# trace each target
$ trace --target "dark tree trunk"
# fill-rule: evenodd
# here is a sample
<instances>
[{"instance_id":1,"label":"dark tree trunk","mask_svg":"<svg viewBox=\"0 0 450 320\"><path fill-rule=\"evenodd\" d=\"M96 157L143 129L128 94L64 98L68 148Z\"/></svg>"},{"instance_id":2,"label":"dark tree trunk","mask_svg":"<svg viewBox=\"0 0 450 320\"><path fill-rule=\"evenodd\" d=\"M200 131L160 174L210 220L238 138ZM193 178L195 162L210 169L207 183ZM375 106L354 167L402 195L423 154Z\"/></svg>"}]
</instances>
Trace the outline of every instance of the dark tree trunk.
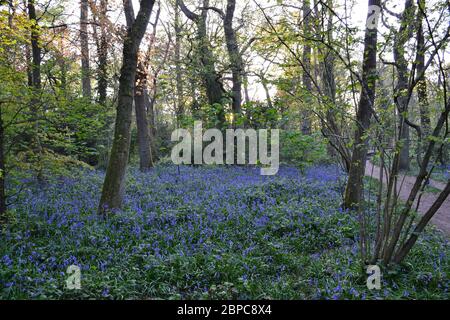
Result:
<instances>
[{"instance_id":1,"label":"dark tree trunk","mask_svg":"<svg viewBox=\"0 0 450 320\"><path fill-rule=\"evenodd\" d=\"M122 207L125 190L125 180L128 161L129 156L133 101L139 48L146 31L155 0L141 0L139 12L135 20L131 0L126 0L124 4L128 25L129 25L123 46L123 60L119 82L118 103L114 139L109 162L103 187L99 210L100 213L107 213L113 210L121 209Z\"/></svg>"},{"instance_id":2,"label":"dark tree trunk","mask_svg":"<svg viewBox=\"0 0 450 320\"><path fill-rule=\"evenodd\" d=\"M33 86L33 74L32 57L30 45L26 44L28 45L25 45L25 56L27 64L27 83L30 88L34 87Z\"/></svg>"},{"instance_id":3,"label":"dark tree trunk","mask_svg":"<svg viewBox=\"0 0 450 320\"><path fill-rule=\"evenodd\" d=\"M28 5L28 11L29 19L32 24L31 31L31 74L31 87L33 95L31 102L31 111L34 117L34 137L32 143L31 141L33 151L37 156L37 179L40 184L44 182L42 163L43 150L40 138L40 133L38 116L39 110L38 112L41 91L42 87L41 74L41 64L42 60L40 43L39 38L40 38L35 4L35 0L29 0Z\"/></svg>"},{"instance_id":4,"label":"dark tree trunk","mask_svg":"<svg viewBox=\"0 0 450 320\"><path fill-rule=\"evenodd\" d=\"M143 172L147 171L153 167L153 161L151 151L150 131L147 117L146 106L147 108L146 100L145 89L147 82L147 75L145 71L144 66L140 66L138 70L136 78L135 95L135 103L136 119L137 129L138 145L140 161L140 170Z\"/></svg>"},{"instance_id":5,"label":"dark tree trunk","mask_svg":"<svg viewBox=\"0 0 450 320\"><path fill-rule=\"evenodd\" d=\"M422 129L423 133L422 142L427 141L427 137L431 134L431 125L429 105L427 89L427 81L425 71L425 44L423 26L423 15L419 9L418 16L417 46L417 55L416 62L417 64L416 69L419 76L419 80L417 86L417 91L419 103L420 119ZM420 0L419 4L422 8L423 11L425 11L425 0ZM426 145L425 142L421 144Z\"/></svg>"},{"instance_id":6,"label":"dark tree trunk","mask_svg":"<svg viewBox=\"0 0 450 320\"><path fill-rule=\"evenodd\" d=\"M184 114L184 98L183 77L181 56L182 34L182 30L180 18L180 10L178 4L175 9L175 31L176 35L175 52L176 75L177 97L177 107L176 112L177 122L178 126L180 126L182 118Z\"/></svg>"},{"instance_id":7,"label":"dark tree trunk","mask_svg":"<svg viewBox=\"0 0 450 320\"><path fill-rule=\"evenodd\" d=\"M399 170L409 170L410 164L409 154L410 148L410 132L409 127L404 120L407 114L410 97L409 99L408 94L409 83L408 74L408 63L405 57L405 49L407 41L412 37L411 26L410 26L414 20L413 16L414 12L413 0L407 0L405 3L405 8L400 23L401 24L395 38L394 51L394 58L398 75L398 79L395 91L395 100L399 114L399 138L402 144L399 160Z\"/></svg>"},{"instance_id":8,"label":"dark tree trunk","mask_svg":"<svg viewBox=\"0 0 450 320\"><path fill-rule=\"evenodd\" d=\"M0 103L0 224L6 222L6 212L7 208L6 203L5 184L6 170L5 172L6 166L5 167L4 149L4 130L2 116L2 107Z\"/></svg>"},{"instance_id":9,"label":"dark tree trunk","mask_svg":"<svg viewBox=\"0 0 450 320\"><path fill-rule=\"evenodd\" d=\"M232 109L234 114L241 114L242 96L243 63L242 58L237 41L237 37L236 32L233 27L233 22L236 4L236 0L227 0L227 6L224 18L224 29L228 53L231 67L233 83L232 90Z\"/></svg>"},{"instance_id":10,"label":"dark tree trunk","mask_svg":"<svg viewBox=\"0 0 450 320\"><path fill-rule=\"evenodd\" d=\"M200 70L202 81L204 85L209 104L211 105L218 104L222 104L225 93L225 91L221 82L221 76L216 72L215 62L209 39L207 33L207 19L209 3L209 0L204 0L203 3L202 13L199 15L194 13L187 8L182 0L177 0L180 8L186 16L186 17L195 22L197 29L198 52L200 63ZM225 124L225 113L222 111L218 116L220 123Z\"/></svg>"},{"instance_id":11,"label":"dark tree trunk","mask_svg":"<svg viewBox=\"0 0 450 320\"><path fill-rule=\"evenodd\" d=\"M108 60L108 38L106 21L108 6L108 0L100 0L100 10L99 14L100 32L100 38L97 45L98 63L98 69L97 76L98 88L97 86L98 94L98 103L102 105L106 105L107 96L108 80L108 73L107 68Z\"/></svg>"},{"instance_id":12,"label":"dark tree trunk","mask_svg":"<svg viewBox=\"0 0 450 320\"><path fill-rule=\"evenodd\" d=\"M82 84L82 89L83 97L90 100L92 94L90 74L90 57L89 46L88 23L89 9L88 0L81 0L80 5L80 38L81 60Z\"/></svg>"},{"instance_id":13,"label":"dark tree trunk","mask_svg":"<svg viewBox=\"0 0 450 320\"><path fill-rule=\"evenodd\" d=\"M356 208L362 203L363 178L365 174L365 169L367 158L367 142L365 138L366 131L369 127L375 98L377 55L377 27L372 28L366 27L363 68L362 81L362 90L356 117L357 123L357 128L355 132L354 146L348 180L345 192L344 203L344 207L348 209L352 208ZM381 7L381 0L369 0L369 7L374 5ZM368 21L374 12L368 12Z\"/></svg>"},{"instance_id":14,"label":"dark tree trunk","mask_svg":"<svg viewBox=\"0 0 450 320\"><path fill-rule=\"evenodd\" d=\"M197 21L198 33L198 40L200 43L200 58L202 66L203 66L202 71L206 89L207 93L208 100L211 105L216 104L221 104L224 102L222 100L224 96L225 92L221 83L220 84L221 76L217 73L215 65L215 61L207 33L207 10L203 10L201 16ZM209 0L204 0L204 5L209 5Z\"/></svg>"},{"instance_id":15,"label":"dark tree trunk","mask_svg":"<svg viewBox=\"0 0 450 320\"><path fill-rule=\"evenodd\" d=\"M311 115L309 111L310 106L312 101L311 96L312 92L311 69L311 63L312 49L308 39L311 34L311 7L310 0L303 0L303 31L305 39L304 40L304 44L302 61L303 65L303 72L302 79L304 92L303 96L305 97L304 102L302 113L302 133L305 135L310 135L312 130L311 125Z\"/></svg>"},{"instance_id":16,"label":"dark tree trunk","mask_svg":"<svg viewBox=\"0 0 450 320\"><path fill-rule=\"evenodd\" d=\"M41 87L41 49L39 43L39 33L37 23L37 18L35 6L35 0L30 0L28 3L28 11L30 20L33 24L31 30L32 65L31 69L32 79L32 85L35 91L40 91ZM34 92L37 94L39 92Z\"/></svg>"},{"instance_id":17,"label":"dark tree trunk","mask_svg":"<svg viewBox=\"0 0 450 320\"><path fill-rule=\"evenodd\" d=\"M155 98L150 98L150 96L147 89L145 87L144 92L144 96L147 116L149 127L149 133L151 145L151 152L153 161L156 162L159 158L159 156L156 144L156 139L158 132L156 115L155 110Z\"/></svg>"},{"instance_id":18,"label":"dark tree trunk","mask_svg":"<svg viewBox=\"0 0 450 320\"><path fill-rule=\"evenodd\" d=\"M243 79L244 95L245 99L245 103L247 103L247 104L251 102L250 93L249 95L248 80L248 76L246 72L244 70Z\"/></svg>"},{"instance_id":19,"label":"dark tree trunk","mask_svg":"<svg viewBox=\"0 0 450 320\"><path fill-rule=\"evenodd\" d=\"M136 115L137 135L140 164L140 168L141 172L145 172L149 170L154 166L151 149L151 137L147 114L148 101L147 100L146 90L148 83L148 60L156 38L156 32L161 8L159 8L157 12L155 21L153 25L153 29L152 40L148 48L148 56L138 59L138 63L135 81L135 85L134 98ZM156 90L156 83L158 75L156 73L154 80L154 87ZM132 19L127 19L127 22L130 23Z\"/></svg>"}]
</instances>

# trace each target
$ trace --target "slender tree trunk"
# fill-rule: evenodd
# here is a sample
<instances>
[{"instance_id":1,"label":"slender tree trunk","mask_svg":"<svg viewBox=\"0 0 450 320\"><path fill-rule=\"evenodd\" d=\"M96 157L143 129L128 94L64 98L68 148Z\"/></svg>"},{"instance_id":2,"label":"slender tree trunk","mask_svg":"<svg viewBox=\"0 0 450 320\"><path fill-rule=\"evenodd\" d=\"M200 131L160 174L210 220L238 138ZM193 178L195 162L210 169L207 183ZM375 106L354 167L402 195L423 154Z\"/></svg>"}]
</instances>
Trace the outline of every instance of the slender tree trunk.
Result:
<instances>
[{"instance_id":1,"label":"slender tree trunk","mask_svg":"<svg viewBox=\"0 0 450 320\"><path fill-rule=\"evenodd\" d=\"M250 97L248 84L249 84L247 72L244 71L243 77L244 95L245 99L245 103L247 103L247 104L251 102L251 98Z\"/></svg>"},{"instance_id":2,"label":"slender tree trunk","mask_svg":"<svg viewBox=\"0 0 450 320\"><path fill-rule=\"evenodd\" d=\"M272 99L268 85L268 81L265 76L263 72L262 72L257 76L259 77L261 81L261 86L262 84L265 93L268 106L271 109L273 109L273 104Z\"/></svg>"},{"instance_id":3,"label":"slender tree trunk","mask_svg":"<svg viewBox=\"0 0 450 320\"><path fill-rule=\"evenodd\" d=\"M383 261L386 266L390 263L406 221L416 198L422 186L428 175L428 165L433 154L436 150L436 146L438 143L438 138L440 137L442 129L447 122L450 112L450 101L447 101L445 109L441 114L433 131L433 138L429 142L422 162L420 166L420 170L413 187L395 225L395 227L390 240L386 245L386 249L383 257ZM423 230L422 224L426 225L439 208L448 195L448 183L446 188L440 195L437 200L426 214L421 219L418 225L419 229L415 230L421 233ZM401 255L396 257L395 261L401 261L409 251L419 235L419 233L415 234L413 233L410 238L402 248L397 252Z\"/></svg>"},{"instance_id":4,"label":"slender tree trunk","mask_svg":"<svg viewBox=\"0 0 450 320\"><path fill-rule=\"evenodd\" d=\"M422 153L425 151L423 149L426 144L427 138L431 133L431 124L429 106L428 96L427 89L427 81L425 71L425 44L423 26L423 15L419 9L418 16L417 45L417 56L416 60L417 66L417 74L422 75L419 79L417 86L417 91L419 103L420 119L421 125L423 132L421 152L417 153ZM419 4L425 12L425 0L420 0Z\"/></svg>"},{"instance_id":5,"label":"slender tree trunk","mask_svg":"<svg viewBox=\"0 0 450 320\"><path fill-rule=\"evenodd\" d=\"M93 26L93 37L95 41L98 59L96 76L97 80L97 101L101 106L106 106L108 83L108 71L107 67L108 51L107 16L108 4L108 0L100 0L100 5L98 8L93 1L88 1L93 18L94 23ZM101 31L99 36L98 28Z\"/></svg>"},{"instance_id":6,"label":"slender tree trunk","mask_svg":"<svg viewBox=\"0 0 450 320\"><path fill-rule=\"evenodd\" d=\"M81 60L82 82L82 89L83 97L89 100L91 99L92 94L90 74L90 59L89 44L88 25L89 9L88 0L81 0L80 5L80 38Z\"/></svg>"},{"instance_id":7,"label":"slender tree trunk","mask_svg":"<svg viewBox=\"0 0 450 320\"><path fill-rule=\"evenodd\" d=\"M414 245L418 239L420 234L422 233L432 218L444 203L450 194L450 180L446 185L445 189L439 194L438 198L435 202L425 214L415 228L410 237L406 242L399 250L394 259L394 263L401 263L411 250Z\"/></svg>"},{"instance_id":8,"label":"slender tree trunk","mask_svg":"<svg viewBox=\"0 0 450 320\"><path fill-rule=\"evenodd\" d=\"M145 71L144 66L141 65L138 69L136 78L135 95L135 103L136 119L137 129L138 145L140 161L140 170L143 172L147 171L154 166L151 151L150 130L148 122L146 108L147 104L146 103L145 88L147 83L146 79L147 75Z\"/></svg>"},{"instance_id":9,"label":"slender tree trunk","mask_svg":"<svg viewBox=\"0 0 450 320\"><path fill-rule=\"evenodd\" d=\"M401 128L398 130L401 132L400 139L402 142L402 147L400 151L399 164L399 169L405 171L409 170L410 166L410 147L411 143L410 138L410 129L408 125L403 121L405 120L400 120L400 124Z\"/></svg>"},{"instance_id":10,"label":"slender tree trunk","mask_svg":"<svg viewBox=\"0 0 450 320\"><path fill-rule=\"evenodd\" d=\"M0 224L6 222L6 212L7 208L6 203L5 184L6 170L4 154L4 129L2 115L3 111L0 103Z\"/></svg>"},{"instance_id":11,"label":"slender tree trunk","mask_svg":"<svg viewBox=\"0 0 450 320\"><path fill-rule=\"evenodd\" d=\"M158 150L156 143L156 139L158 132L156 114L155 116L154 104L152 99L150 99L149 94L147 88L144 88L144 98L147 121L149 129L149 133L151 150L151 154L153 165L159 158Z\"/></svg>"},{"instance_id":12,"label":"slender tree trunk","mask_svg":"<svg viewBox=\"0 0 450 320\"><path fill-rule=\"evenodd\" d=\"M102 105L106 105L107 96L108 80L108 72L107 68L108 62L108 38L106 20L107 13L108 7L108 0L100 0L100 37L97 49L98 55L98 71L97 75L98 89L98 102Z\"/></svg>"},{"instance_id":13,"label":"slender tree trunk","mask_svg":"<svg viewBox=\"0 0 450 320\"><path fill-rule=\"evenodd\" d=\"M311 115L309 109L311 106L312 99L311 98L312 91L311 70L312 70L311 65L312 49L308 39L304 40L303 56L302 60L304 68L304 71L302 77L304 91L304 106L302 110L302 133L305 135L309 135L312 133L311 122ZM311 5L310 0L303 0L303 32L305 37L309 38L311 34Z\"/></svg>"},{"instance_id":14,"label":"slender tree trunk","mask_svg":"<svg viewBox=\"0 0 450 320\"><path fill-rule=\"evenodd\" d=\"M176 35L175 50L176 77L177 95L177 108L176 113L178 126L180 126L182 118L184 114L184 98L183 77L181 56L182 34L182 30L180 18L180 10L178 5L176 5L175 12L175 31Z\"/></svg>"},{"instance_id":15,"label":"slender tree trunk","mask_svg":"<svg viewBox=\"0 0 450 320\"><path fill-rule=\"evenodd\" d=\"M362 90L357 112L357 127L355 133L354 145L349 175L344 198L344 207L348 209L352 208L356 208L360 206L362 201L363 180L367 158L367 142L365 137L366 131L369 127L372 114L372 108L374 104L375 98L377 55L377 26L370 28L366 26L363 68L362 81ZM381 8L381 0L369 0L369 7L374 5ZM373 12L368 12L367 21L372 17Z\"/></svg>"},{"instance_id":16,"label":"slender tree trunk","mask_svg":"<svg viewBox=\"0 0 450 320\"><path fill-rule=\"evenodd\" d=\"M319 72L327 105L322 132L329 141L328 150L329 157L336 157L336 150L342 159L342 163L347 172L350 170L351 152L347 146L344 138L344 134L338 124L337 113L335 109L336 105L336 91L335 68L335 55L333 51L328 48L323 48L319 47L318 50L319 55L324 58L319 59ZM331 43L333 42L333 0L327 0L327 8L322 9L327 13L327 19L326 30L322 30L325 23L320 23L319 19L316 20L316 29L318 34L322 33L326 34L327 41ZM320 17L320 13L318 9L318 3L317 0L314 3L316 17Z\"/></svg>"},{"instance_id":17,"label":"slender tree trunk","mask_svg":"<svg viewBox=\"0 0 450 320\"><path fill-rule=\"evenodd\" d=\"M155 0L141 0L139 12L135 20L131 0L126 0L124 4L127 20L129 25L123 47L123 60L119 82L119 88L117 112L114 139L101 197L99 212L103 214L122 208L124 194L125 192L125 180L129 154L131 135L132 110L134 97L134 91L139 48L146 31Z\"/></svg>"},{"instance_id":18,"label":"slender tree trunk","mask_svg":"<svg viewBox=\"0 0 450 320\"><path fill-rule=\"evenodd\" d=\"M32 88L33 86L33 69L32 56L31 52L30 45L26 44L25 47L25 56L27 64L27 83L29 88Z\"/></svg>"},{"instance_id":19,"label":"slender tree trunk","mask_svg":"<svg viewBox=\"0 0 450 320\"><path fill-rule=\"evenodd\" d=\"M400 24L401 24L395 38L394 51L394 56L398 77L398 81L395 90L395 102L396 102L399 114L399 138L402 144L399 160L399 170L409 170L410 164L409 154L410 152L410 132L409 127L404 120L407 115L409 102L408 91L409 86L408 71L408 63L405 57L405 49L407 41L412 37L411 27L410 26L414 20L414 6L412 0L407 0L405 3L405 7Z\"/></svg>"},{"instance_id":20,"label":"slender tree trunk","mask_svg":"<svg viewBox=\"0 0 450 320\"><path fill-rule=\"evenodd\" d=\"M31 30L31 38L32 70L32 86L36 91L40 91L41 87L41 48L39 44L39 27L37 23L37 18L35 6L35 0L30 0L28 4L29 18L33 24Z\"/></svg>"},{"instance_id":21,"label":"slender tree trunk","mask_svg":"<svg viewBox=\"0 0 450 320\"><path fill-rule=\"evenodd\" d=\"M42 163L43 150L40 138L40 132L38 116L39 110L38 112L41 91L42 87L41 74L41 63L42 59L41 55L40 38L40 34L36 11L35 4L35 0L28 0L28 11L29 19L32 23L31 32L31 56L32 60L31 73L31 81L33 97L31 103L31 111L34 117L34 141L32 141L32 147L34 152L37 156L37 179L40 184L44 182Z\"/></svg>"}]
</instances>

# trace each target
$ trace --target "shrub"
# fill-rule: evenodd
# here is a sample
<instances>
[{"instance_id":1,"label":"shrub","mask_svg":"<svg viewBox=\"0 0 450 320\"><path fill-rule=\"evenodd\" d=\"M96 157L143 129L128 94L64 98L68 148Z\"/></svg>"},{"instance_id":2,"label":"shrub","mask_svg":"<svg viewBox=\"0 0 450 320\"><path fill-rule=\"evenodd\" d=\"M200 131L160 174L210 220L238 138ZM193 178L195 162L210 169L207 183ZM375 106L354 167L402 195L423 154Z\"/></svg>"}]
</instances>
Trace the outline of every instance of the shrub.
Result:
<instances>
[{"instance_id":1,"label":"shrub","mask_svg":"<svg viewBox=\"0 0 450 320\"><path fill-rule=\"evenodd\" d=\"M322 164L330 162L327 152L327 143L321 134L305 135L297 131L282 131L280 134L280 159L282 163L294 165L303 168L316 164Z\"/></svg>"}]
</instances>

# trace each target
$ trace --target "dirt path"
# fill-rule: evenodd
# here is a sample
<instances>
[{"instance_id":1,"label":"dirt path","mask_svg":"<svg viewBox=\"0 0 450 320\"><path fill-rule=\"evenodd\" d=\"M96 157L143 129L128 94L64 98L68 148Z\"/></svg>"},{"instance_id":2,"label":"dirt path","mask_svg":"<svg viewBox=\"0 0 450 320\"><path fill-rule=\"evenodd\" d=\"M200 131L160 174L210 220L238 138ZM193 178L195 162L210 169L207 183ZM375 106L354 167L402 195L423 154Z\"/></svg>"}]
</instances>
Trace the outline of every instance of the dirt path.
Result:
<instances>
[{"instance_id":1,"label":"dirt path","mask_svg":"<svg viewBox=\"0 0 450 320\"><path fill-rule=\"evenodd\" d=\"M450 237L450 198L447 198L443 205L435 215L431 221L437 228L443 231L446 235ZM400 195L400 200L406 201L415 182L415 178L410 176L402 176L398 180L398 190L401 186ZM421 199L421 202L419 208L419 212L423 214L430 208L437 198L438 196L437 194L429 193L424 193ZM368 162L366 168L366 175L378 179L380 172L380 168ZM432 187L443 190L445 185L439 182L431 181L430 184ZM384 175L383 182L386 183L387 179Z\"/></svg>"}]
</instances>

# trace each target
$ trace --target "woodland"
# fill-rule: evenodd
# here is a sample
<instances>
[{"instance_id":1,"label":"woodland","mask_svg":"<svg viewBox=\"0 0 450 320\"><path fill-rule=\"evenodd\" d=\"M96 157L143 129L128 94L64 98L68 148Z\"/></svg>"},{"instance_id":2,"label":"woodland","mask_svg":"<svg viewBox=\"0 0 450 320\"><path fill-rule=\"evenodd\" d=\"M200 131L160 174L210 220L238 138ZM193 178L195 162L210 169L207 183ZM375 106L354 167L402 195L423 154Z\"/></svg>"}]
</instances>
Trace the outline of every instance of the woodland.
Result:
<instances>
[{"instance_id":1,"label":"woodland","mask_svg":"<svg viewBox=\"0 0 450 320\"><path fill-rule=\"evenodd\" d=\"M448 299L450 286L450 156L450 1L441 0L0 0L0 299L210 299L214 300L243 299L319 300L324 299ZM211 129L218 134L231 130L276 132L279 142L269 153L279 156L279 170L273 175L260 174L267 163L259 159L253 163L173 164L174 131L190 132L201 121L203 130ZM378 266L382 273L380 288L367 287L367 267ZM231 141L231 151L240 150L249 156L252 143L245 147L245 139Z\"/></svg>"}]
</instances>

